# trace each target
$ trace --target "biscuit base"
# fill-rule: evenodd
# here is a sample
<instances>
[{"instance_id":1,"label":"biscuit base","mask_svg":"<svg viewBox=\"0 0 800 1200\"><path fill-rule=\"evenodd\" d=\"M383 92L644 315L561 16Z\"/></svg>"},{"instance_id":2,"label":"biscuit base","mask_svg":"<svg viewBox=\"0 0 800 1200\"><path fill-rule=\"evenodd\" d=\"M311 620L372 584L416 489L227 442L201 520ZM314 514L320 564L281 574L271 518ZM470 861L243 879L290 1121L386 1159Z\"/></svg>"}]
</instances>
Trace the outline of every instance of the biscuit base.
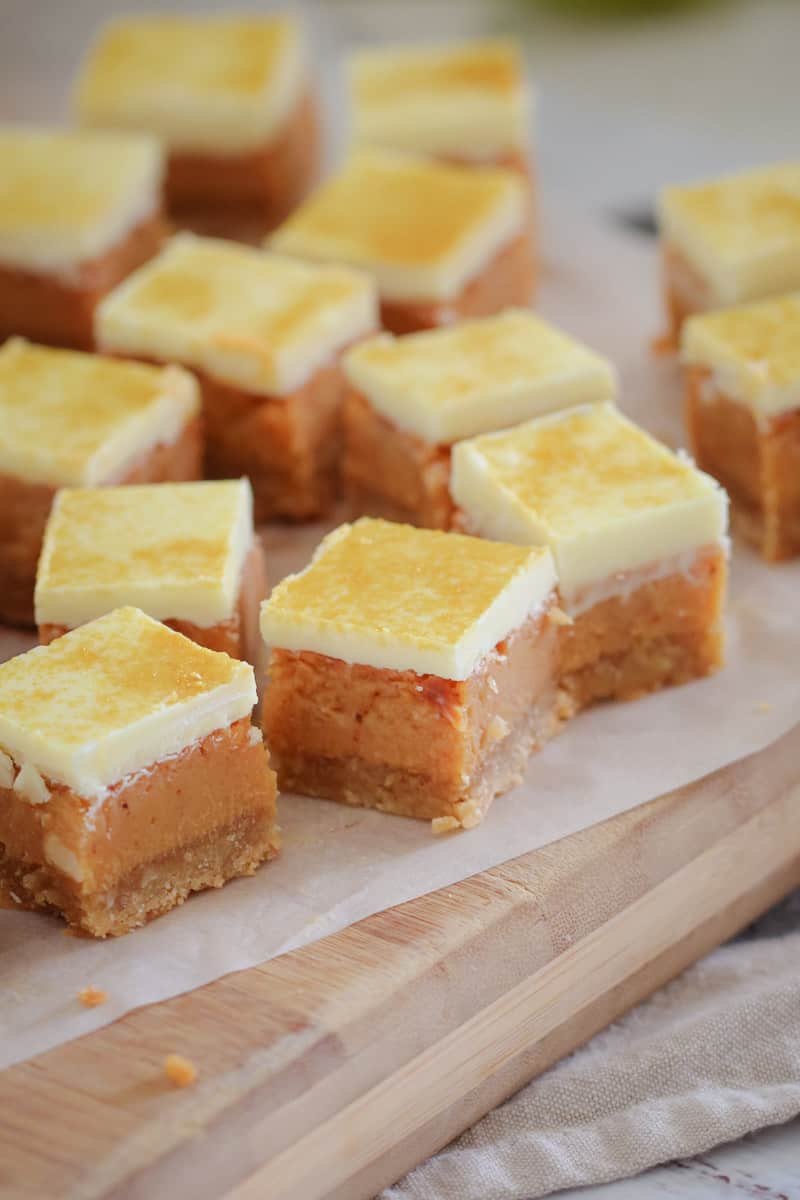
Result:
<instances>
[{"instance_id":1,"label":"biscuit base","mask_svg":"<svg viewBox=\"0 0 800 1200\"><path fill-rule=\"evenodd\" d=\"M397 335L450 325L459 319L489 316L513 306L527 307L533 296L536 284L536 257L532 230L527 228L498 251L483 269L450 301L410 301L406 302L382 300L380 306L382 327Z\"/></svg>"},{"instance_id":2,"label":"biscuit base","mask_svg":"<svg viewBox=\"0 0 800 1200\"><path fill-rule=\"evenodd\" d=\"M0 264L0 343L10 336L22 336L36 342L87 351L95 349L93 322L95 309L104 296L133 271L156 254L169 230L160 214L154 214L137 225L115 246L98 258L80 263L70 278L22 270Z\"/></svg>"},{"instance_id":3,"label":"biscuit base","mask_svg":"<svg viewBox=\"0 0 800 1200\"><path fill-rule=\"evenodd\" d=\"M91 817L89 803L65 787L49 784L50 796L44 804L33 805L11 789L0 789L0 891L17 906L59 913L72 928L97 938L124 934L184 902L192 892L221 886L230 878L253 873L260 863L276 856L281 842L275 822L276 786L263 743L250 740L251 724L246 718L203 739L180 754L116 784ZM57 838L57 854L51 839Z\"/></svg>"},{"instance_id":4,"label":"biscuit base","mask_svg":"<svg viewBox=\"0 0 800 1200\"><path fill-rule=\"evenodd\" d=\"M518 783L529 755L557 732L560 724L556 684L558 637L548 612L534 616L484 658L467 681L454 681L407 671L382 670L309 652L273 650L263 705L264 728L281 789L296 791L353 805L422 819L451 818L455 827L478 824L495 796Z\"/></svg>"},{"instance_id":5,"label":"biscuit base","mask_svg":"<svg viewBox=\"0 0 800 1200\"><path fill-rule=\"evenodd\" d=\"M35 624L33 599L37 565L46 524L57 488L50 485L30 482L0 473L0 620L14 625L31 626ZM106 481L107 485L188 481L202 478L202 427L199 419L192 419L173 443L158 443L119 479Z\"/></svg>"},{"instance_id":6,"label":"biscuit base","mask_svg":"<svg viewBox=\"0 0 800 1200\"><path fill-rule=\"evenodd\" d=\"M165 619L163 623L201 646L256 664L260 659L261 637L259 627L260 604L268 592L265 556L260 543L256 537L243 565L235 614L229 619L207 626L201 626L189 621L176 618ZM76 627L43 622L38 628L39 643L46 645Z\"/></svg>"},{"instance_id":7,"label":"biscuit base","mask_svg":"<svg viewBox=\"0 0 800 1200\"><path fill-rule=\"evenodd\" d=\"M427 442L420 437L402 430L374 409L364 396L351 388L346 395L343 410L344 450L342 461L342 488L352 516L368 515L434 529L450 529L454 508L449 489L450 471L450 447Z\"/></svg>"},{"instance_id":8,"label":"biscuit base","mask_svg":"<svg viewBox=\"0 0 800 1200\"><path fill-rule=\"evenodd\" d=\"M230 237L257 245L263 236L283 222L313 187L321 168L321 133L317 100L312 91L307 89L277 135L259 149L238 155L220 155L174 152L169 156L166 183L166 200L168 211L175 222L202 235Z\"/></svg>"},{"instance_id":9,"label":"biscuit base","mask_svg":"<svg viewBox=\"0 0 800 1200\"><path fill-rule=\"evenodd\" d=\"M776 562L800 554L800 410L793 410L759 422L749 409L715 387L711 370L693 366L686 373L685 417L691 450L699 467L713 475L727 490L732 501L734 525L755 546L767 561Z\"/></svg>"},{"instance_id":10,"label":"biscuit base","mask_svg":"<svg viewBox=\"0 0 800 1200\"><path fill-rule=\"evenodd\" d=\"M619 590L576 614L571 625L562 626L560 633L561 687L565 704L574 712L601 700L630 700L666 687L680 685L715 672L723 665L724 641L722 622L727 574L725 551L721 546L702 548L682 570L648 579L647 572L632 572L614 580Z\"/></svg>"}]
</instances>

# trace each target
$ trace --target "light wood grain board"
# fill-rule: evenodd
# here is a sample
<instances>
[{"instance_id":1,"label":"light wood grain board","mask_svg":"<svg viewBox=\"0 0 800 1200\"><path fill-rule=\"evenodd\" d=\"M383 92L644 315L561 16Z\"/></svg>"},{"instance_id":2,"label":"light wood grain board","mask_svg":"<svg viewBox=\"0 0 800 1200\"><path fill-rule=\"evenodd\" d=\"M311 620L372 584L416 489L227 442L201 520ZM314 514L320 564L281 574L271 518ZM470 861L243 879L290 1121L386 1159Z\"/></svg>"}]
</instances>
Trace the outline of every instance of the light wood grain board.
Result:
<instances>
[{"instance_id":1,"label":"light wood grain board","mask_svg":"<svg viewBox=\"0 0 800 1200\"><path fill-rule=\"evenodd\" d=\"M653 802L442 891L377 915L332 937L167 1002L133 1012L111 1026L0 1074L0 1195L17 1200L108 1197L143 1200L170 1195L247 1200L355 1200L372 1196L512 1092L749 921L800 881L800 725L772 747ZM163 1081L164 1054L176 1049L192 1058L201 1074L195 1087L175 1092Z\"/></svg>"}]
</instances>

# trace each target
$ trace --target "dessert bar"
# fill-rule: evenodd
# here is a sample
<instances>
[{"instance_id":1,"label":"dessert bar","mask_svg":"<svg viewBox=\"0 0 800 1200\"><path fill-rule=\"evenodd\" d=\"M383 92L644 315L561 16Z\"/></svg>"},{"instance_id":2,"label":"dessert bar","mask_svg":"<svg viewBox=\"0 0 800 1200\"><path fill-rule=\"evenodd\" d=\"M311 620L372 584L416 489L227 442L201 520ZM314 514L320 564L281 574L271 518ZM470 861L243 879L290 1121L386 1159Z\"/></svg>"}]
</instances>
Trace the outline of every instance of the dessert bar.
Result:
<instances>
[{"instance_id":1,"label":"dessert bar","mask_svg":"<svg viewBox=\"0 0 800 1200\"><path fill-rule=\"evenodd\" d=\"M201 473L202 443L197 382L183 369L110 360L74 351L39 346L13 338L0 347L0 620L29 624L34 621L33 601L37 562L46 522L56 491L63 486L85 486L198 479Z\"/></svg>"},{"instance_id":2,"label":"dessert bar","mask_svg":"<svg viewBox=\"0 0 800 1200\"><path fill-rule=\"evenodd\" d=\"M342 376L338 356L346 346L376 329L376 301L370 277L344 267L312 265L230 242L183 233L170 240L160 254L107 298L97 313L97 341L103 351L161 362L177 362L193 370L201 384L206 434L206 474L217 479L248 475L253 487L257 522L276 516L301 519L325 513L335 496L341 435Z\"/></svg>"},{"instance_id":3,"label":"dessert bar","mask_svg":"<svg viewBox=\"0 0 800 1200\"><path fill-rule=\"evenodd\" d=\"M275 818L276 784L261 737L249 721L256 694L252 667L199 646L134 608L121 608L0 666L0 886L14 904L60 913L71 927L96 937L123 934L183 902L191 892L221 885L234 876L249 874L279 851Z\"/></svg>"},{"instance_id":4,"label":"dessert bar","mask_svg":"<svg viewBox=\"0 0 800 1200\"><path fill-rule=\"evenodd\" d=\"M526 81L521 49L514 40L497 38L454 43L370 47L353 52L347 63L353 141L358 144L432 155L446 160L476 165L508 166L527 174L532 96Z\"/></svg>"},{"instance_id":5,"label":"dessert bar","mask_svg":"<svg viewBox=\"0 0 800 1200\"><path fill-rule=\"evenodd\" d=\"M262 633L272 653L263 705L264 729L282 789L433 821L437 830L473 826L481 820L493 798L519 781L529 756L556 730L557 629L552 618L556 597L554 564L547 548L519 547L365 518L328 534L306 570L279 583L262 609Z\"/></svg>"},{"instance_id":6,"label":"dessert bar","mask_svg":"<svg viewBox=\"0 0 800 1200\"><path fill-rule=\"evenodd\" d=\"M516 172L499 168L474 169L398 152L366 147L354 153L339 173L314 192L272 236L268 244L276 250L314 261L344 262L372 273L380 296L382 325L394 333L404 333L450 324L459 318L489 315L514 304L527 305L534 289L535 263L527 188Z\"/></svg>"},{"instance_id":7,"label":"dessert bar","mask_svg":"<svg viewBox=\"0 0 800 1200\"><path fill-rule=\"evenodd\" d=\"M723 613L727 561L727 496L715 481L653 439L607 403L576 408L530 421L513 429L462 442L454 448L451 487L464 527L471 532L516 543L549 545L557 565L561 601L568 620L561 628L561 678L567 701L576 709L601 699L628 699L667 685L683 683L716 670L723 662Z\"/></svg>"},{"instance_id":8,"label":"dessert bar","mask_svg":"<svg viewBox=\"0 0 800 1200\"><path fill-rule=\"evenodd\" d=\"M35 595L35 614L42 644L118 607L134 605L203 646L254 662L259 645L258 612L267 589L263 553L253 528L252 493L247 479L234 481L144 485L98 489L66 488L58 493L49 517L38 567Z\"/></svg>"},{"instance_id":9,"label":"dessert bar","mask_svg":"<svg viewBox=\"0 0 800 1200\"><path fill-rule=\"evenodd\" d=\"M699 465L717 478L729 492L737 525L770 562L800 554L800 293L692 318L683 327L682 356L686 370L686 414L690 444Z\"/></svg>"},{"instance_id":10,"label":"dessert bar","mask_svg":"<svg viewBox=\"0 0 800 1200\"><path fill-rule=\"evenodd\" d=\"M116 129L142 129L157 135L167 147L166 199L170 213L177 221L201 227L203 231L255 239L286 217L311 186L319 170L320 148L317 107L310 81L303 35L297 23L285 15L266 17L251 15L201 17L141 15L115 21L103 27L89 53L76 84L74 105L78 119L83 125Z\"/></svg>"},{"instance_id":11,"label":"dessert bar","mask_svg":"<svg viewBox=\"0 0 800 1200\"><path fill-rule=\"evenodd\" d=\"M0 340L16 334L42 342L82 349L93 348L93 312L100 299L123 278L157 251L166 231L161 211L163 152L159 142L150 136L122 133L80 132L21 125L2 125L0 131Z\"/></svg>"},{"instance_id":12,"label":"dessert bar","mask_svg":"<svg viewBox=\"0 0 800 1200\"><path fill-rule=\"evenodd\" d=\"M451 328L415 333L398 339L386 334L368 339L348 352L343 363L348 385L344 411L345 446L342 469L343 484L353 515L365 513L434 528L449 528L453 512L449 483L451 445L458 440L494 430L576 403L614 399L617 379L612 364L528 311L511 308L496 316L463 322Z\"/></svg>"},{"instance_id":13,"label":"dessert bar","mask_svg":"<svg viewBox=\"0 0 800 1200\"><path fill-rule=\"evenodd\" d=\"M666 306L671 334L676 342L684 319L693 313L723 308L800 288L800 163L786 163L694 185L667 188L660 198L659 215Z\"/></svg>"}]
</instances>

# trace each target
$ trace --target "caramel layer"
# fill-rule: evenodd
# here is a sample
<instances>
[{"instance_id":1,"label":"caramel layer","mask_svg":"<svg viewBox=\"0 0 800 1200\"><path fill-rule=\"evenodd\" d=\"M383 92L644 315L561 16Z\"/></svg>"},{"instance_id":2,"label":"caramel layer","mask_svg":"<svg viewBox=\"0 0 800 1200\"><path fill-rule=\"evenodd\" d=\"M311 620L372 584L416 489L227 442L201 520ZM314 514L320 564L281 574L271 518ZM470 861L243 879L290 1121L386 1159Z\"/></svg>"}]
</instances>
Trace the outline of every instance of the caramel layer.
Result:
<instances>
[{"instance_id":1,"label":"caramel layer","mask_svg":"<svg viewBox=\"0 0 800 1200\"><path fill-rule=\"evenodd\" d=\"M685 410L686 422L692 452L700 467L714 475L730 494L735 518L740 531L758 547L767 561L778 561L800 554L800 411L787 412L759 424L750 408L717 391L710 395L711 373L706 369L695 367L687 369Z\"/></svg>"},{"instance_id":2,"label":"caramel layer","mask_svg":"<svg viewBox=\"0 0 800 1200\"><path fill-rule=\"evenodd\" d=\"M277 853L279 842L274 826L276 786L262 742L252 739L249 719L215 732L179 755L122 781L96 808L61 785L49 784L48 802L34 806L11 789L0 789L4 816L0 830L0 877L24 906L57 910L73 926L98 937L123 933L182 902L191 890L220 885L233 873L249 873L261 860ZM241 836L250 827L253 840Z\"/></svg>"},{"instance_id":3,"label":"caramel layer","mask_svg":"<svg viewBox=\"0 0 800 1200\"><path fill-rule=\"evenodd\" d=\"M625 700L711 673L723 664L722 618L727 571L724 548L714 547L699 551L686 571L648 580L636 586L636 571L618 582L619 592L580 612L571 624L560 627L560 644L562 685L576 709L602 699Z\"/></svg>"},{"instance_id":4,"label":"caramel layer","mask_svg":"<svg viewBox=\"0 0 800 1200\"><path fill-rule=\"evenodd\" d=\"M257 151L237 155L219 156L173 152L169 157L166 185L167 207L177 221L205 234L239 235L246 230L242 240L255 241L282 222L305 196L313 185L320 170L320 125L317 101L312 91L307 90L284 125L279 135Z\"/></svg>"},{"instance_id":5,"label":"caramel layer","mask_svg":"<svg viewBox=\"0 0 800 1200\"><path fill-rule=\"evenodd\" d=\"M454 814L475 795L488 758L514 729L524 741L527 717L534 708L539 714L536 728L542 739L552 713L558 635L547 614L533 617L482 661L471 677L461 682L405 671L382 670L306 652L273 651L263 707L264 728L282 788L296 788L349 803L425 817ZM498 789L512 785L509 777ZM371 786L379 779L380 790Z\"/></svg>"},{"instance_id":6,"label":"caramel layer","mask_svg":"<svg viewBox=\"0 0 800 1200\"><path fill-rule=\"evenodd\" d=\"M343 487L353 515L373 515L435 529L450 529L453 507L449 491L449 448L428 443L416 435L403 431L376 411L360 393L350 389L345 398L343 417L345 447L342 462Z\"/></svg>"}]
</instances>

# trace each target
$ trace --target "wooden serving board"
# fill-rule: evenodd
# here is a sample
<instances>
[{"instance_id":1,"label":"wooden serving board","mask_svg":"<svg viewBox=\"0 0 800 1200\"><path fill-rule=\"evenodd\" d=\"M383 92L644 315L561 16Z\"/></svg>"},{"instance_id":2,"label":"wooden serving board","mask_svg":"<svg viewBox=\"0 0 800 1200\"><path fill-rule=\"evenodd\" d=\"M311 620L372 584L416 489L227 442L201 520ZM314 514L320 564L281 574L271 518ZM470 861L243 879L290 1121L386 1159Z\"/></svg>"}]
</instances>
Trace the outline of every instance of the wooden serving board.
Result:
<instances>
[{"instance_id":1,"label":"wooden serving board","mask_svg":"<svg viewBox=\"0 0 800 1200\"><path fill-rule=\"evenodd\" d=\"M111 1026L0 1073L0 1195L6 1200L150 1200L164 1196L251 1200L367 1200L507 1096L751 920L800 881L800 725L772 746L685 788L451 887L374 916L324 940L171 1000L132 1012ZM195 1062L201 1075L193 1087L176 1092L163 1080L162 1059L177 1046Z\"/></svg>"}]
</instances>

